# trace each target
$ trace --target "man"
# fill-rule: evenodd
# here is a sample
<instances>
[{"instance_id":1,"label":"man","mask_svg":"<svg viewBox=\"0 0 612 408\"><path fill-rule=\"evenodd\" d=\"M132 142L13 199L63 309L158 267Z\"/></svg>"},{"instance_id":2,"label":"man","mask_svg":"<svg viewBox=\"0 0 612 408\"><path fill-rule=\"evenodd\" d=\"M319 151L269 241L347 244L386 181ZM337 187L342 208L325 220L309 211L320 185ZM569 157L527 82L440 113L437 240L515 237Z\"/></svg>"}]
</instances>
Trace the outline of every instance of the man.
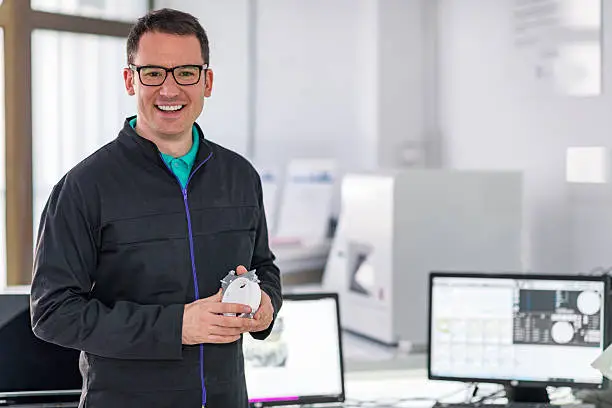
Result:
<instances>
[{"instance_id":1,"label":"man","mask_svg":"<svg viewBox=\"0 0 612 408\"><path fill-rule=\"evenodd\" d=\"M206 32L192 15L166 9L152 12L140 19L131 31L127 44L128 66L123 73L127 93L137 96L137 116L127 119L117 138L71 169L53 189L42 216L37 243L31 291L32 323L34 333L43 340L81 350L80 367L84 379L80 406L89 408L156 407L197 408L202 406L228 408L248 406L241 335L247 331L257 339L265 339L281 306L280 276L268 244L260 179L246 159L205 139L196 121L203 108L204 100L211 95L213 80ZM262 303L253 319L225 316L251 310L245 305L221 303L220 281L232 268L243 274L253 268L261 281Z\"/></svg>"}]
</instances>

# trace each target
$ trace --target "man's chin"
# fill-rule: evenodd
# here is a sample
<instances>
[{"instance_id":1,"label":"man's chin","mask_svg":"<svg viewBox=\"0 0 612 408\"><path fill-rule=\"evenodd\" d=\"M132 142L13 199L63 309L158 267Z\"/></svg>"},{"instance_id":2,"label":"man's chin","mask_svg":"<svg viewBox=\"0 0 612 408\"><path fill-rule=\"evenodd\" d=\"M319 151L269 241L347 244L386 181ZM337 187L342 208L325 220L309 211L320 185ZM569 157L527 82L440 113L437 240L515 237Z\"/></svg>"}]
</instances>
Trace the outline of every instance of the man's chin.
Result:
<instances>
[{"instance_id":1,"label":"man's chin","mask_svg":"<svg viewBox=\"0 0 612 408\"><path fill-rule=\"evenodd\" d=\"M170 139L174 139L179 138L187 133L191 134L190 129L191 131L191 126L159 126L156 131L165 138Z\"/></svg>"}]
</instances>

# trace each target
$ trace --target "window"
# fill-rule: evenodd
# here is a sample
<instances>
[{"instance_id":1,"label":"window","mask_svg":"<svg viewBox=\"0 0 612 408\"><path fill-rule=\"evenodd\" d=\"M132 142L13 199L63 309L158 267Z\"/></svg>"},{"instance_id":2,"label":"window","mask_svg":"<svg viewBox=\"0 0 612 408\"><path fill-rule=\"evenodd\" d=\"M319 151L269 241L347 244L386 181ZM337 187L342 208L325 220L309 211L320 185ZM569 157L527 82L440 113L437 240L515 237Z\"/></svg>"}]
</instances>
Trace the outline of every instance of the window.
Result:
<instances>
[{"instance_id":1,"label":"window","mask_svg":"<svg viewBox=\"0 0 612 408\"><path fill-rule=\"evenodd\" d=\"M0 46L0 188L0 290L8 285L28 285L31 281L33 249L41 213L52 187L70 167L116 136L125 116L133 110L132 103L123 88L122 69L125 65L125 40L136 19L147 12L152 2L147 0L0 0Z\"/></svg>"},{"instance_id":2,"label":"window","mask_svg":"<svg viewBox=\"0 0 612 408\"><path fill-rule=\"evenodd\" d=\"M43 0L31 0L31 5L32 9L42 11L106 19L113 20L132 21L145 14L149 8L146 0Z\"/></svg>"},{"instance_id":3,"label":"window","mask_svg":"<svg viewBox=\"0 0 612 408\"><path fill-rule=\"evenodd\" d=\"M4 31L0 26L0 291L5 287L7 280L6 253L6 184L5 161L5 100L4 77Z\"/></svg>"},{"instance_id":4,"label":"window","mask_svg":"<svg viewBox=\"0 0 612 408\"><path fill-rule=\"evenodd\" d=\"M126 117L135 112L135 103L127 94L123 86L122 69L126 66L125 39L120 38L42 30L35 30L32 35L32 87L33 105L32 109L33 139L33 211L34 243L41 214L52 188L69 169L99 148L116 137Z\"/></svg>"},{"instance_id":5,"label":"window","mask_svg":"<svg viewBox=\"0 0 612 408\"><path fill-rule=\"evenodd\" d=\"M603 73L602 44L602 0L515 0L513 15L516 35L515 44L526 52L526 62L533 66L534 78L549 80L559 94L566 96L584 97L601 95L603 87L602 80Z\"/></svg>"}]
</instances>

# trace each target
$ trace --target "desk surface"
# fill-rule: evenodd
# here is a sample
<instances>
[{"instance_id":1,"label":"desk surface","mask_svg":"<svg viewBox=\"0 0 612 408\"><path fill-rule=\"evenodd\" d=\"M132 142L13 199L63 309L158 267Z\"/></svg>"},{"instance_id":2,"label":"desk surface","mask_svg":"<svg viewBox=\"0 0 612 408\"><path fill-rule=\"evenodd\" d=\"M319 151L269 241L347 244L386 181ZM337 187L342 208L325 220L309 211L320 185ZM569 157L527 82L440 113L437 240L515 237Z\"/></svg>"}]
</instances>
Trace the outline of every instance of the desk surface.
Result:
<instances>
[{"instance_id":1,"label":"desk surface","mask_svg":"<svg viewBox=\"0 0 612 408\"><path fill-rule=\"evenodd\" d=\"M430 407L434 404L434 400L439 399L443 402L465 402L466 398L470 397L473 390L467 383L439 381L428 380L426 370L418 369L412 370L373 371L367 372L349 372L345 374L345 384L347 401L382 401L405 400L398 406L407 407ZM551 394L554 404L574 403L578 402L574 398L569 388L555 389ZM479 384L479 395L488 395L501 390L501 386L497 384ZM500 399L501 403L505 399Z\"/></svg>"},{"instance_id":2,"label":"desk surface","mask_svg":"<svg viewBox=\"0 0 612 408\"><path fill-rule=\"evenodd\" d=\"M415 370L401 370L358 372L346 372L345 377L347 407L355 406L364 407L388 406L416 408L430 408L434 404L434 400L439 399L443 402L465 402L466 398L471 397L472 389L467 383L436 381L427 380L426 370L419 369ZM551 395L555 404L566 404L579 402L574 399L569 389L564 388L555 390ZM502 389L498 384L479 384L480 390L479 395L487 395ZM65 407L69 405L55 405L34 404L30 405L20 406L20 408ZM398 399L403 401L397 403ZM71 408L77 405L70 405Z\"/></svg>"}]
</instances>

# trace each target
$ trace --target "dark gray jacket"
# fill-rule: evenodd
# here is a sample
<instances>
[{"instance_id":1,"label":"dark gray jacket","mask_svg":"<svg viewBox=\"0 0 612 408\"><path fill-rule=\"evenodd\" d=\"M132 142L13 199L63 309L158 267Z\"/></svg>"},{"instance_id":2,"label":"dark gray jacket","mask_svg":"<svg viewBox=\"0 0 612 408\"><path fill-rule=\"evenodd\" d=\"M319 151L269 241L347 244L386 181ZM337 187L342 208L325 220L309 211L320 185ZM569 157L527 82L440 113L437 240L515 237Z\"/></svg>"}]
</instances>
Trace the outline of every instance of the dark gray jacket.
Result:
<instances>
[{"instance_id":1,"label":"dark gray jacket","mask_svg":"<svg viewBox=\"0 0 612 408\"><path fill-rule=\"evenodd\" d=\"M208 408L242 408L247 406L242 340L231 344L186 346L181 343L183 309L185 304L217 293L223 276L240 264L257 271L263 290L270 295L276 315L282 304L279 271L269 248L260 179L253 167L242 157L201 137L199 151L187 187L183 190L172 172L167 168L154 144L136 134L129 124L129 117L117 138L73 168L54 188L42 216L36 251L31 292L33 332L41 339L82 351L80 365L83 376L82 407L97 408L148 407L199 408L205 398ZM269 330L253 335L264 340Z\"/></svg>"}]
</instances>

